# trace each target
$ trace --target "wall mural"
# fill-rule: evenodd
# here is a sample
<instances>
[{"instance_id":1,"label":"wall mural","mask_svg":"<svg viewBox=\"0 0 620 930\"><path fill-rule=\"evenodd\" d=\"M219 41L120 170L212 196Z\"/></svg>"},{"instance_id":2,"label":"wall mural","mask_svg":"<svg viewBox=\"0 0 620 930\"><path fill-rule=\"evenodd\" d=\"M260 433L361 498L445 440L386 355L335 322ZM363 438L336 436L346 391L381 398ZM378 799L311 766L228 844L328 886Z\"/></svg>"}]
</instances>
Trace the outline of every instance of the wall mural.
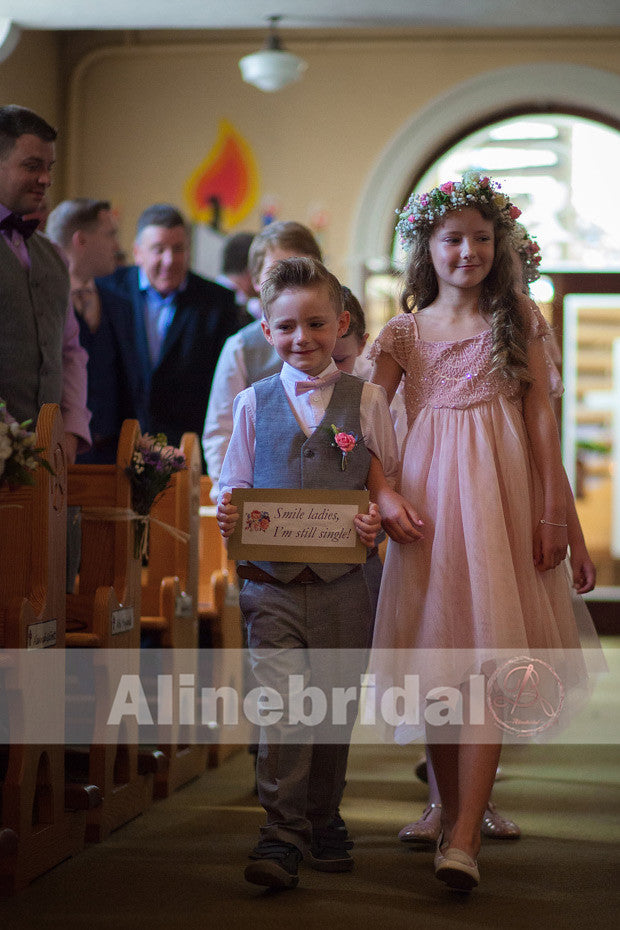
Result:
<instances>
[{"instance_id":1,"label":"wall mural","mask_svg":"<svg viewBox=\"0 0 620 930\"><path fill-rule=\"evenodd\" d=\"M219 124L217 138L211 150L187 180L184 191L189 214L193 222L207 224L216 230L227 231L239 224L254 208L258 195L258 171L255 158L250 145L228 120L222 119Z\"/></svg>"}]
</instances>

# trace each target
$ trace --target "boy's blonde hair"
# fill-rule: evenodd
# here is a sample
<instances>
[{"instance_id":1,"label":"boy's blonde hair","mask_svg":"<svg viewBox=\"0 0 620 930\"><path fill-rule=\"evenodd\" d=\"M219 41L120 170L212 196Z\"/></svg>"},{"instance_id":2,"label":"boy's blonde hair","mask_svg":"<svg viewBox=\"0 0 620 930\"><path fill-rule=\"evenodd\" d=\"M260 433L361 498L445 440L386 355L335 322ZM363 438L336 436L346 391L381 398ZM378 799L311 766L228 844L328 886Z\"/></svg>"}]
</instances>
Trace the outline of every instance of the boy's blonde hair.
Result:
<instances>
[{"instance_id":1,"label":"boy's blonde hair","mask_svg":"<svg viewBox=\"0 0 620 930\"><path fill-rule=\"evenodd\" d=\"M312 258L300 257L277 261L271 267L261 288L260 295L264 316L268 318L272 304L286 290L298 290L323 286L327 288L329 300L333 307L338 318L344 310L343 292L339 281L321 262Z\"/></svg>"},{"instance_id":2,"label":"boy's blonde hair","mask_svg":"<svg viewBox=\"0 0 620 930\"><path fill-rule=\"evenodd\" d=\"M320 248L311 231L302 224L292 221L278 221L268 225L254 237L249 250L248 261L248 267L252 278L255 283L259 279L265 258L267 253L276 249L282 249L322 261L322 256Z\"/></svg>"}]
</instances>

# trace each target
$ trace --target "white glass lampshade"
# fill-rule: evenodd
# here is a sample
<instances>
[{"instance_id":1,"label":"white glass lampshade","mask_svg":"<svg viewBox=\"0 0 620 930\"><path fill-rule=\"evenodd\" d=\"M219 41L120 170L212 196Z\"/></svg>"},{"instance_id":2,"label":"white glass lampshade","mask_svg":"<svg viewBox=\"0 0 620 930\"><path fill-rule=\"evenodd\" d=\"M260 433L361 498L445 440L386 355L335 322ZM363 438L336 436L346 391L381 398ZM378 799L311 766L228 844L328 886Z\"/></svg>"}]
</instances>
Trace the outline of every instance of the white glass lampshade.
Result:
<instances>
[{"instance_id":1,"label":"white glass lampshade","mask_svg":"<svg viewBox=\"0 0 620 930\"><path fill-rule=\"evenodd\" d=\"M264 49L243 57L239 62L239 67L244 81L251 84L264 91L271 92L277 91L289 84L300 79L307 67L307 63L296 55L281 49Z\"/></svg>"}]
</instances>

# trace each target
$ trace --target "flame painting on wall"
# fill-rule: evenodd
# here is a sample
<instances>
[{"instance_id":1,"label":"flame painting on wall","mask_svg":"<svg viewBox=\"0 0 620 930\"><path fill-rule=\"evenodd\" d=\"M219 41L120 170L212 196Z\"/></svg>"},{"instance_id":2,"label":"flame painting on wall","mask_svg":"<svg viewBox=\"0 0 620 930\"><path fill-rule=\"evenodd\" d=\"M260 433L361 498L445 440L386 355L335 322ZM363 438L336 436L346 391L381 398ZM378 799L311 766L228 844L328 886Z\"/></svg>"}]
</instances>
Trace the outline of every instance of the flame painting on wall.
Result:
<instances>
[{"instance_id":1,"label":"flame painting on wall","mask_svg":"<svg viewBox=\"0 0 620 930\"><path fill-rule=\"evenodd\" d=\"M222 119L219 124L217 138L211 150L187 180L185 187L185 196L190 216L194 222L205 223L224 230L229 230L243 220L255 206L258 194L258 172L255 159L249 144L228 120Z\"/></svg>"}]
</instances>

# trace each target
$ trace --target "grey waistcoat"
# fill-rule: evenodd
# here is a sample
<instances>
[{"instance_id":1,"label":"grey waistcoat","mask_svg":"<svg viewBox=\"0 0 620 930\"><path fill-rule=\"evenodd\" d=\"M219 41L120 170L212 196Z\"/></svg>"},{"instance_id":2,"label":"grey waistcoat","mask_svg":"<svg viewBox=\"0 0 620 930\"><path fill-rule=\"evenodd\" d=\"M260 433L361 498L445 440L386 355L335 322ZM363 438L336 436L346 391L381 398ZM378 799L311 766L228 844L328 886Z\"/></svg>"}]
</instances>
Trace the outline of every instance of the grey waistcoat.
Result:
<instances>
[{"instance_id":1,"label":"grey waistcoat","mask_svg":"<svg viewBox=\"0 0 620 930\"><path fill-rule=\"evenodd\" d=\"M267 341L263 333L260 320L243 328L240 332L243 347L242 351L248 377L248 386L281 370L282 362L274 348Z\"/></svg>"},{"instance_id":2,"label":"grey waistcoat","mask_svg":"<svg viewBox=\"0 0 620 930\"><path fill-rule=\"evenodd\" d=\"M0 238L0 397L5 400L10 413L19 421L30 418L35 422L40 406L44 403L60 403L62 396L62 355L63 335L68 306L69 284L68 272L57 250L47 239L36 233L26 242L31 264L30 269L25 269L1 235Z\"/></svg>"},{"instance_id":3,"label":"grey waistcoat","mask_svg":"<svg viewBox=\"0 0 620 930\"><path fill-rule=\"evenodd\" d=\"M331 400L321 423L309 438L301 430L292 410L279 376L275 375L254 384L257 401L254 487L271 488L340 489L363 490L366 486L371 457L363 441L360 420L360 408L363 380L344 373L335 384ZM331 423L346 433L353 433L358 439L354 450L348 454L346 470L341 470L341 452L332 446ZM302 563L270 562L254 562L282 582L291 581L304 567ZM307 563L323 581L332 581L355 567L347 563Z\"/></svg>"}]
</instances>

